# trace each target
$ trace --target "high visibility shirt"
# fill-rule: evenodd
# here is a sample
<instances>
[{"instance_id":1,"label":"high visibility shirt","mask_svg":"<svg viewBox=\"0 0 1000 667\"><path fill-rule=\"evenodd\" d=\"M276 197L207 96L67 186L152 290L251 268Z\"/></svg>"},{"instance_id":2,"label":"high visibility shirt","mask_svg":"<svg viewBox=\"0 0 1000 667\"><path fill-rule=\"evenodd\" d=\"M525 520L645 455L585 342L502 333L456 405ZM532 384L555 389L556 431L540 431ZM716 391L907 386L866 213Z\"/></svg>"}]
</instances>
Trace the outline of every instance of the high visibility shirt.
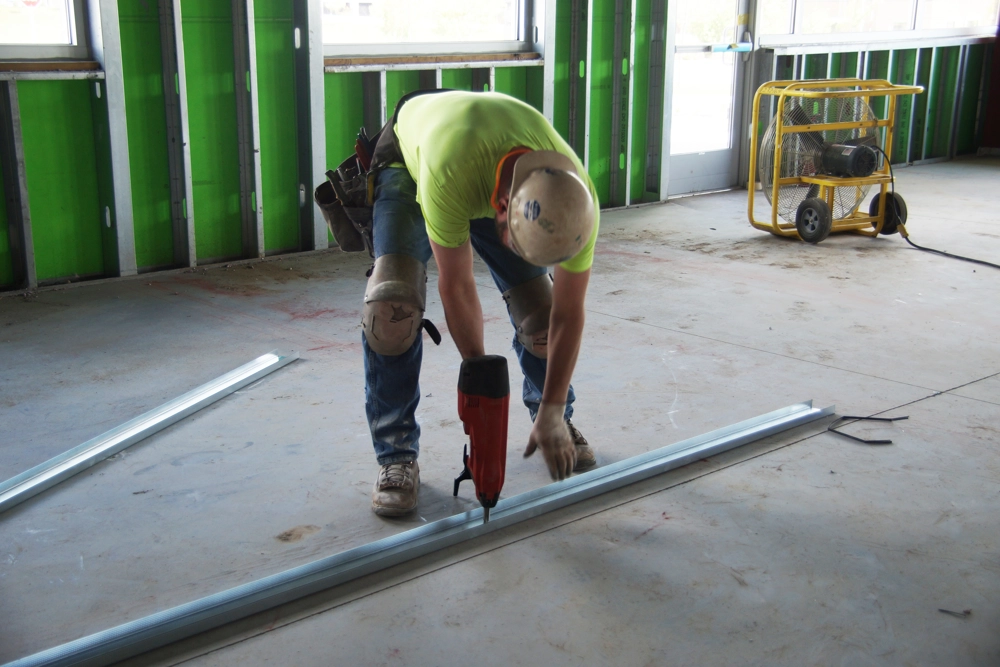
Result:
<instances>
[{"instance_id":1,"label":"high visibility shirt","mask_svg":"<svg viewBox=\"0 0 1000 667\"><path fill-rule=\"evenodd\" d=\"M429 238L441 246L452 248L462 245L469 237L470 219L496 217L491 202L498 162L511 150L520 146L536 150L558 151L572 160L582 180L587 184L594 202L595 219L592 233L584 248L574 257L559 266L575 274L591 268L599 224L599 205L594 185L577 156L541 113L526 103L501 93L453 91L415 97L407 101L399 111L394 132L406 166L417 187L417 200L420 204Z\"/></svg>"}]
</instances>

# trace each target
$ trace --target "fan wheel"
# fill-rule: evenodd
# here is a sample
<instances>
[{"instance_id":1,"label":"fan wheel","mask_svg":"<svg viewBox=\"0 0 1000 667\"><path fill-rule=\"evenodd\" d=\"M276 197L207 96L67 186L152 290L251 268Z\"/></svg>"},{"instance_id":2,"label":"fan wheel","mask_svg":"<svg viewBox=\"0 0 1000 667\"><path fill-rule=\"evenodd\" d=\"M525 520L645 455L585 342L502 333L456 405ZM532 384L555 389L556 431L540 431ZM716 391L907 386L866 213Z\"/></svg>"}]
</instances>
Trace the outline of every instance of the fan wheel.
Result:
<instances>
[{"instance_id":1,"label":"fan wheel","mask_svg":"<svg viewBox=\"0 0 1000 667\"><path fill-rule=\"evenodd\" d=\"M829 205L823 199L813 197L805 199L799 206L796 215L796 228L801 239L809 243L816 244L827 238L832 228L832 217Z\"/></svg>"},{"instance_id":2,"label":"fan wheel","mask_svg":"<svg viewBox=\"0 0 1000 667\"><path fill-rule=\"evenodd\" d=\"M881 233L883 235L891 235L897 233L899 224L905 224L907 217L907 208L905 202L901 196L892 192L887 193L885 216ZM881 193L876 193L869 206L869 216L878 216L879 201ZM872 226L876 227L877 223L873 221Z\"/></svg>"}]
</instances>

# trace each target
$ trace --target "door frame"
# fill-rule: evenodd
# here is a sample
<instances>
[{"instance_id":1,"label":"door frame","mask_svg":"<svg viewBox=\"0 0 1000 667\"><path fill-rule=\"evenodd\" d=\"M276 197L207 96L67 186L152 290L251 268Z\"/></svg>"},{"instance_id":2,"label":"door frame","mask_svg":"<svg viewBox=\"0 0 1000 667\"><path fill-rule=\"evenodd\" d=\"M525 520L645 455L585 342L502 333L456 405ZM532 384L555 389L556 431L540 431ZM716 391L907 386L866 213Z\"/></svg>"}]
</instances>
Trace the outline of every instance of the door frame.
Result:
<instances>
[{"instance_id":1,"label":"door frame","mask_svg":"<svg viewBox=\"0 0 1000 667\"><path fill-rule=\"evenodd\" d=\"M737 25L751 32L752 49L747 60L738 69L743 71L734 82L733 93L736 98L733 110L732 162L735 166L735 174L729 187L739 187L746 183L745 165L749 146L748 139L749 115L753 95L752 91L757 51L756 30L757 0L737 0ZM660 199L664 201L671 197L697 194L697 191L674 195L668 195L670 183L672 157L670 153L671 141L674 61L676 53L676 35L677 13L668 2L666 22L665 80L669 84L664 86L661 168ZM743 55L736 52L735 57Z\"/></svg>"}]
</instances>

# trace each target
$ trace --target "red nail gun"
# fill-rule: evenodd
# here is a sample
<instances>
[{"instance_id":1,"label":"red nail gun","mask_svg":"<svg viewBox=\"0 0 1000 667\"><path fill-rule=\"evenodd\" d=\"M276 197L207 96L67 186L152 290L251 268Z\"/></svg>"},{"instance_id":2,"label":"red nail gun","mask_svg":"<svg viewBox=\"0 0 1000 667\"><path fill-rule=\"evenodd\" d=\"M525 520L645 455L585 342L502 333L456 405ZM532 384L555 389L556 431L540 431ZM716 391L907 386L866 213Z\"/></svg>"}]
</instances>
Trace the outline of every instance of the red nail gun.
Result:
<instances>
[{"instance_id":1,"label":"red nail gun","mask_svg":"<svg viewBox=\"0 0 1000 667\"><path fill-rule=\"evenodd\" d=\"M484 509L484 522L488 522L490 509L496 505L504 482L506 455L509 399L510 392L508 371L506 358L498 355L485 355L464 360L461 366L458 387L458 411L466 433L470 438L470 445L463 455L464 469L461 475L455 479L453 495L457 496L460 484L463 480L472 479L475 487L476 495Z\"/></svg>"}]
</instances>

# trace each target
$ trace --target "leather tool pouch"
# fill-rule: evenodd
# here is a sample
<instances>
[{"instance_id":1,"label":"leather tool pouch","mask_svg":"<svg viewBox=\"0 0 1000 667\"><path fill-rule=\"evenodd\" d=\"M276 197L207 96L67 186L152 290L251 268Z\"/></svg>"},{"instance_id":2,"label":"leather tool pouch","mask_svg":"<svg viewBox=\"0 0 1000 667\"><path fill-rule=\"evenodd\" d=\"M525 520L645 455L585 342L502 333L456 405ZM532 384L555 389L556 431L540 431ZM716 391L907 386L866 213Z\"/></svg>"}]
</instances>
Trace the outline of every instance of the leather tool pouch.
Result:
<instances>
[{"instance_id":1,"label":"leather tool pouch","mask_svg":"<svg viewBox=\"0 0 1000 667\"><path fill-rule=\"evenodd\" d=\"M359 133L355 153L343 161L336 170L327 171L327 181L315 188L314 197L338 245L344 252L358 252L366 250L374 258L372 227L375 182L379 172L390 164L404 162L393 128L401 108L406 101L418 95L446 91L440 89L415 91L406 95L398 102L392 117L375 137L368 139L364 129Z\"/></svg>"},{"instance_id":2,"label":"leather tool pouch","mask_svg":"<svg viewBox=\"0 0 1000 667\"><path fill-rule=\"evenodd\" d=\"M327 180L315 188L314 197L323 214L329 228L335 240L344 252L356 252L367 250L373 257L372 234L372 210L367 201L367 174L362 171L357 163L357 156L351 156L340 165L337 170L327 171Z\"/></svg>"}]
</instances>

